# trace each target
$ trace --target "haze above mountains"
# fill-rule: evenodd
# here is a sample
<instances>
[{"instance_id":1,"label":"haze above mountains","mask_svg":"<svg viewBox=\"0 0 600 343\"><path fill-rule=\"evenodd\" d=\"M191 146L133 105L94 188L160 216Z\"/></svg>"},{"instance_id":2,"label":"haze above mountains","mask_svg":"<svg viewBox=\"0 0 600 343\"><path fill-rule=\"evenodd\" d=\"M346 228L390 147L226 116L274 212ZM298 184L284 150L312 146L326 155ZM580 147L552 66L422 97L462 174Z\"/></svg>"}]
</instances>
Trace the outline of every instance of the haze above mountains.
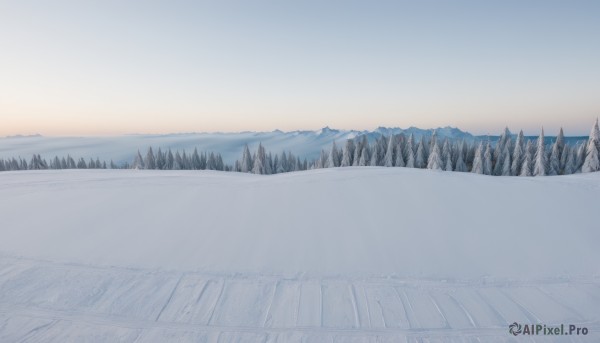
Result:
<instances>
[{"instance_id":1,"label":"haze above mountains","mask_svg":"<svg viewBox=\"0 0 600 343\"><path fill-rule=\"evenodd\" d=\"M306 130L288 131L252 132L248 131L231 133L212 132L158 134L133 134L116 136L88 137L56 137L37 135L26 136L18 135L0 138L0 158L21 157L27 158L34 154L39 154L47 158L70 155L75 158L97 158L118 163L131 162L137 150L144 152L149 147L167 149L193 151L194 147L201 151L212 151L221 153L225 162L229 163L240 157L243 148L247 143L251 149L261 143L270 151L278 153L282 151L290 151L299 157L311 159L317 157L322 149L328 149L334 141L340 145L347 139L365 135L370 140L383 135L398 134L413 135L417 141L423 136L430 137L434 132L441 138L472 140L483 139L495 140L498 136L477 136L453 127L447 126L435 129L423 129L412 127L406 129L379 127L374 130L338 130L327 127L312 131ZM587 138L578 136L566 138L574 143ZM546 140L552 140L555 133L547 132Z\"/></svg>"}]
</instances>

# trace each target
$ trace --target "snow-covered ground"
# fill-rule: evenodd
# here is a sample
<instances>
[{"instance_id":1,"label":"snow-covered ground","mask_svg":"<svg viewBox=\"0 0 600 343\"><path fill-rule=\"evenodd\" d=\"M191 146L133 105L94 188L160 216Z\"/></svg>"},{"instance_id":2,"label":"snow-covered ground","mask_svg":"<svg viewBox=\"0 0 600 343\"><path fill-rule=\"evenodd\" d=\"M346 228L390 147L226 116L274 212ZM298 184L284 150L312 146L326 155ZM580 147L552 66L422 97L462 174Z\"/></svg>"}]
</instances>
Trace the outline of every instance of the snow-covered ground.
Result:
<instances>
[{"instance_id":1,"label":"snow-covered ground","mask_svg":"<svg viewBox=\"0 0 600 343\"><path fill-rule=\"evenodd\" d=\"M125 170L0 172L0 342L184 342L453 342L556 341L591 342L600 340L600 232L599 217L600 173L538 178L495 177L414 169L365 167L328 169L268 176L200 171L147 171ZM508 324L516 321L525 324L576 324L589 328L588 336L528 337L509 335Z\"/></svg>"}]
</instances>

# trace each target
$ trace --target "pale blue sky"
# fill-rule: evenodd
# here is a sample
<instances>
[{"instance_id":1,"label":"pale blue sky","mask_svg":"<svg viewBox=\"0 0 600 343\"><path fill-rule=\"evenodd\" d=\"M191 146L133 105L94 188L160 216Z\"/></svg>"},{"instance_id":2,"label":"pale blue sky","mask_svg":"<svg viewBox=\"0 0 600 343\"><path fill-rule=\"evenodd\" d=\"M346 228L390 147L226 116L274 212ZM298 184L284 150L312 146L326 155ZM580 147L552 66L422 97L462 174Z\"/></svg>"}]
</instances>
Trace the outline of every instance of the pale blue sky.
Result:
<instances>
[{"instance_id":1,"label":"pale blue sky","mask_svg":"<svg viewBox=\"0 0 600 343\"><path fill-rule=\"evenodd\" d=\"M549 134L564 125L567 135L587 134L594 119L600 114L600 1L224 1L56 1L0 0L0 135L41 133L47 135L105 135L127 133L163 133L167 132L316 129L327 125L342 129L372 129L378 126L423 127L456 126L476 134L497 133L506 125L535 135L543 124Z\"/></svg>"}]
</instances>

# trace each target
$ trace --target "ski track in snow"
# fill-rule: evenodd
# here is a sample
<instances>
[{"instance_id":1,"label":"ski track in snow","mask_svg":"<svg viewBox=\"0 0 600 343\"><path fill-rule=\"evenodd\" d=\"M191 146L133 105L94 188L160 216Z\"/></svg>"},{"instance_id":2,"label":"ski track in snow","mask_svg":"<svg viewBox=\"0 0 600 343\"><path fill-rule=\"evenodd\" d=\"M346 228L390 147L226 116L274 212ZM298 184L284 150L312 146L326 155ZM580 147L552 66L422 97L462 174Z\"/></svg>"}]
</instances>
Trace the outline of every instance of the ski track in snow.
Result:
<instances>
[{"instance_id":1,"label":"ski track in snow","mask_svg":"<svg viewBox=\"0 0 600 343\"><path fill-rule=\"evenodd\" d=\"M312 279L292 279L240 274L223 276L193 272L179 273L128 268L65 264L3 255L0 260L0 342L63 342L67 341L114 342L151 342L163 340L199 342L257 341L274 342L339 341L380 342L401 340L471 342L479 338L483 341L512 341L507 334L507 325L513 321L529 322L529 317L540 318L530 322L551 325L563 323L583 325L590 330L589 336L561 338L566 342L593 341L600 338L599 281L595 279L520 281L474 285L460 282L421 282L417 280L371 279L357 280L340 278ZM307 317L296 321L298 298L305 307L299 311L322 313L322 319ZM322 300L317 296L300 297L304 289L323 289ZM357 297L353 290L364 289L365 298Z\"/></svg>"},{"instance_id":2,"label":"ski track in snow","mask_svg":"<svg viewBox=\"0 0 600 343\"><path fill-rule=\"evenodd\" d=\"M583 216L597 207L599 175L582 175L533 179L485 177L394 168L338 169L267 177L217 173L110 171L1 173L0 186L0 342L472 342L587 342L600 341L600 280L596 263L600 254L591 248L599 237L595 219ZM512 337L507 326L514 321L525 324L575 324L589 328L588 336L538 337ZM499 206L512 215L502 217L483 235L478 221L491 217ZM504 227L513 217L523 220L516 228ZM439 215L429 216L424 204L434 207ZM463 235L482 246L466 245ZM506 261L496 256L511 253ZM539 236L539 247L530 243ZM391 222L400 216L404 223ZM106 210L107 219L98 214ZM525 196L514 197L516 190Z\"/></svg>"}]
</instances>

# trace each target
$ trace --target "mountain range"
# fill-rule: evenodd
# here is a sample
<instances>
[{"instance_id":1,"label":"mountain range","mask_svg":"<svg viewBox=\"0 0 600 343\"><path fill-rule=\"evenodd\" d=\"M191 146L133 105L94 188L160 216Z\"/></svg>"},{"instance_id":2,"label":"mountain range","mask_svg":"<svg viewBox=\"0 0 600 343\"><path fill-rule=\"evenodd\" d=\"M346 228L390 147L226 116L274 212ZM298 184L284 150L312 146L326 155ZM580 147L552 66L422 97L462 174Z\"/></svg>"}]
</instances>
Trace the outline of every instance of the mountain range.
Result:
<instances>
[{"instance_id":1,"label":"mountain range","mask_svg":"<svg viewBox=\"0 0 600 343\"><path fill-rule=\"evenodd\" d=\"M241 156L242 150L246 143L253 151L261 142L267 150L273 152L290 151L302 158L311 159L317 157L322 149L328 149L334 141L341 146L348 139L365 135L370 141L382 135L398 134L413 135L416 141L423 136L430 137L434 132L441 138L472 140L485 139L495 141L498 136L477 136L453 127L447 126L435 129L423 129L412 127L406 129L379 127L374 130L340 130L327 127L315 131L304 130L292 131L248 132L224 133L220 132L204 133L144 134L96 137L48 137L40 135L24 136L13 136L0 138L0 158L20 157L29 158L35 153L47 158L70 155L75 158L97 158L108 161L112 160L116 163L131 162L138 149L143 154L149 147L165 149L193 151L194 147L201 151L212 151L221 153L225 162L230 163ZM572 137L568 139L574 141L586 139L586 137Z\"/></svg>"}]
</instances>

